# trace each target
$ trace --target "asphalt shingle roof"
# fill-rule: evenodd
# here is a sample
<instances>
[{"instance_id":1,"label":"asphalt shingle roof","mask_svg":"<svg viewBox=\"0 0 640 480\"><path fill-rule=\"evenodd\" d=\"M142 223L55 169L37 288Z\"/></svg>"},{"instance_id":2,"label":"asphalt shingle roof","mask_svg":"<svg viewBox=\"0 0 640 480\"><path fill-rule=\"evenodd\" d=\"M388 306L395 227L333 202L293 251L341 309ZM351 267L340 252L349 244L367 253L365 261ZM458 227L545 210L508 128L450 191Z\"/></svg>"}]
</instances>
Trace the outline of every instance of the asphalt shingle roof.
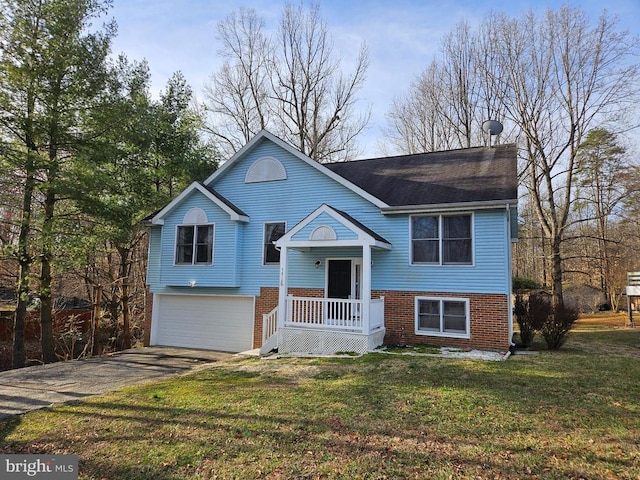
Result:
<instances>
[{"instance_id":1,"label":"asphalt shingle roof","mask_svg":"<svg viewBox=\"0 0 640 480\"><path fill-rule=\"evenodd\" d=\"M515 144L490 147L477 147L464 149L325 164L324 166L391 206L400 206L517 200L517 152Z\"/></svg>"}]
</instances>

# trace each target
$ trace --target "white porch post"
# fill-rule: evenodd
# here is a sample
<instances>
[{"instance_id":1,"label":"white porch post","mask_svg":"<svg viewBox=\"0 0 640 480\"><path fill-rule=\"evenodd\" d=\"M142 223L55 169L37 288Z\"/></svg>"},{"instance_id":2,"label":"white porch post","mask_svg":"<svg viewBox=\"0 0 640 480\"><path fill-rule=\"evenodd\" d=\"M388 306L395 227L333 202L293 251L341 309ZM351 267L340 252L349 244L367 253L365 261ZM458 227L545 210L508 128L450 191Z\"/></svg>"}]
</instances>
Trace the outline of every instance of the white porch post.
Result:
<instances>
[{"instance_id":1,"label":"white porch post","mask_svg":"<svg viewBox=\"0 0 640 480\"><path fill-rule=\"evenodd\" d=\"M284 327L286 315L286 303L288 288L288 250L286 246L282 246L280 250L280 272L279 289L278 312L278 329Z\"/></svg>"},{"instance_id":2,"label":"white porch post","mask_svg":"<svg viewBox=\"0 0 640 480\"><path fill-rule=\"evenodd\" d=\"M371 271L372 267L371 262L371 246L367 244L363 245L362 276L362 322L364 333L369 334L370 330L370 314L371 292Z\"/></svg>"}]
</instances>

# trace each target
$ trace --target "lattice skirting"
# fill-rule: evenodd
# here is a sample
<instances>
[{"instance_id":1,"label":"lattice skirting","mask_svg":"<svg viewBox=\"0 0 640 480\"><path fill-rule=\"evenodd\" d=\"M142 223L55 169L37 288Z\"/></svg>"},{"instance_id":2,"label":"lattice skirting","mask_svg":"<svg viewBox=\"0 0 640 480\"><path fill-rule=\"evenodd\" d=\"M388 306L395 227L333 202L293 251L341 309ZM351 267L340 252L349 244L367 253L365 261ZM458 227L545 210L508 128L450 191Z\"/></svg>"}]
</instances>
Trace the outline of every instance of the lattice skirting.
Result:
<instances>
[{"instance_id":1,"label":"lattice skirting","mask_svg":"<svg viewBox=\"0 0 640 480\"><path fill-rule=\"evenodd\" d=\"M383 328L368 335L364 334L335 331L321 331L309 329L284 327L278 330L279 340L279 353L300 353L329 354L337 352L350 352L365 353L382 345L385 333L385 329Z\"/></svg>"}]
</instances>

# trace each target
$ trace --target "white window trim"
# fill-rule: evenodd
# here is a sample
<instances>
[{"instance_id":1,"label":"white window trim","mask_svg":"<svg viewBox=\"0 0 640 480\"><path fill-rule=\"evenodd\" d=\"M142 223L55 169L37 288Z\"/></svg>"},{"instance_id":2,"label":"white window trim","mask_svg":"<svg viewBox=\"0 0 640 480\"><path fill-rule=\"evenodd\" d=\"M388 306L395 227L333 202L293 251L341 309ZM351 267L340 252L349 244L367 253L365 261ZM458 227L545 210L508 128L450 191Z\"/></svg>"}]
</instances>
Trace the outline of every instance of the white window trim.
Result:
<instances>
[{"instance_id":1,"label":"white window trim","mask_svg":"<svg viewBox=\"0 0 640 480\"><path fill-rule=\"evenodd\" d=\"M265 236L266 232L266 225L271 224L284 223L285 235L287 232L287 222L283 220L278 221L267 221L263 222L262 229L262 235L261 262L262 266L269 267L276 267L280 265L280 262L274 263L267 263L265 257L266 251L266 240Z\"/></svg>"},{"instance_id":2,"label":"white window trim","mask_svg":"<svg viewBox=\"0 0 640 480\"><path fill-rule=\"evenodd\" d=\"M215 255L215 238L216 230L215 223L207 222L208 223L184 224L179 224L175 226L174 240L173 265L177 267L210 267L214 265ZM202 226L212 226L212 256L211 263L177 263L177 244L179 227L188 227L191 226L195 227ZM196 233L194 229L193 257L194 259L196 254L195 250L196 244Z\"/></svg>"},{"instance_id":3,"label":"white window trim","mask_svg":"<svg viewBox=\"0 0 640 480\"><path fill-rule=\"evenodd\" d=\"M409 265L413 267L435 267L458 268L466 268L475 266L475 216L473 212L458 212L450 214L418 214L410 215L409 218ZM471 263L442 263L443 255L442 222L442 217L461 216L464 215L470 215L471 241ZM417 263L413 261L413 217L426 217L437 217L438 221L439 235L438 239L439 247L439 263Z\"/></svg>"},{"instance_id":4,"label":"white window trim","mask_svg":"<svg viewBox=\"0 0 640 480\"><path fill-rule=\"evenodd\" d=\"M415 297L414 310L414 329L416 335L425 336L440 337L464 339L470 339L470 302L468 298L446 297L433 297L421 296L419 297ZM419 303L421 300L430 301L440 301L440 323L442 328L443 303L448 301L455 302L465 302L466 327L466 334L459 333L461 334L446 332L437 332L421 330L419 328Z\"/></svg>"}]
</instances>

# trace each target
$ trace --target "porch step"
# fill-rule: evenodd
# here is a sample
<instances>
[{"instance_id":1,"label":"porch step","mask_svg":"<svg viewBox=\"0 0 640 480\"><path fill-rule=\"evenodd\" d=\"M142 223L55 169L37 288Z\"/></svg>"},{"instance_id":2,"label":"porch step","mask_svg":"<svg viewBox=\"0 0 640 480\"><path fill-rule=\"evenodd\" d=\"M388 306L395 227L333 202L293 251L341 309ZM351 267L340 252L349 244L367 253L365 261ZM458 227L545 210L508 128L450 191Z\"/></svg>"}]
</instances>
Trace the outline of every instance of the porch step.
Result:
<instances>
[{"instance_id":1,"label":"porch step","mask_svg":"<svg viewBox=\"0 0 640 480\"><path fill-rule=\"evenodd\" d=\"M278 349L278 337L277 333L272 335L264 341L262 346L260 349L260 355L265 355L269 353L274 350Z\"/></svg>"}]
</instances>

